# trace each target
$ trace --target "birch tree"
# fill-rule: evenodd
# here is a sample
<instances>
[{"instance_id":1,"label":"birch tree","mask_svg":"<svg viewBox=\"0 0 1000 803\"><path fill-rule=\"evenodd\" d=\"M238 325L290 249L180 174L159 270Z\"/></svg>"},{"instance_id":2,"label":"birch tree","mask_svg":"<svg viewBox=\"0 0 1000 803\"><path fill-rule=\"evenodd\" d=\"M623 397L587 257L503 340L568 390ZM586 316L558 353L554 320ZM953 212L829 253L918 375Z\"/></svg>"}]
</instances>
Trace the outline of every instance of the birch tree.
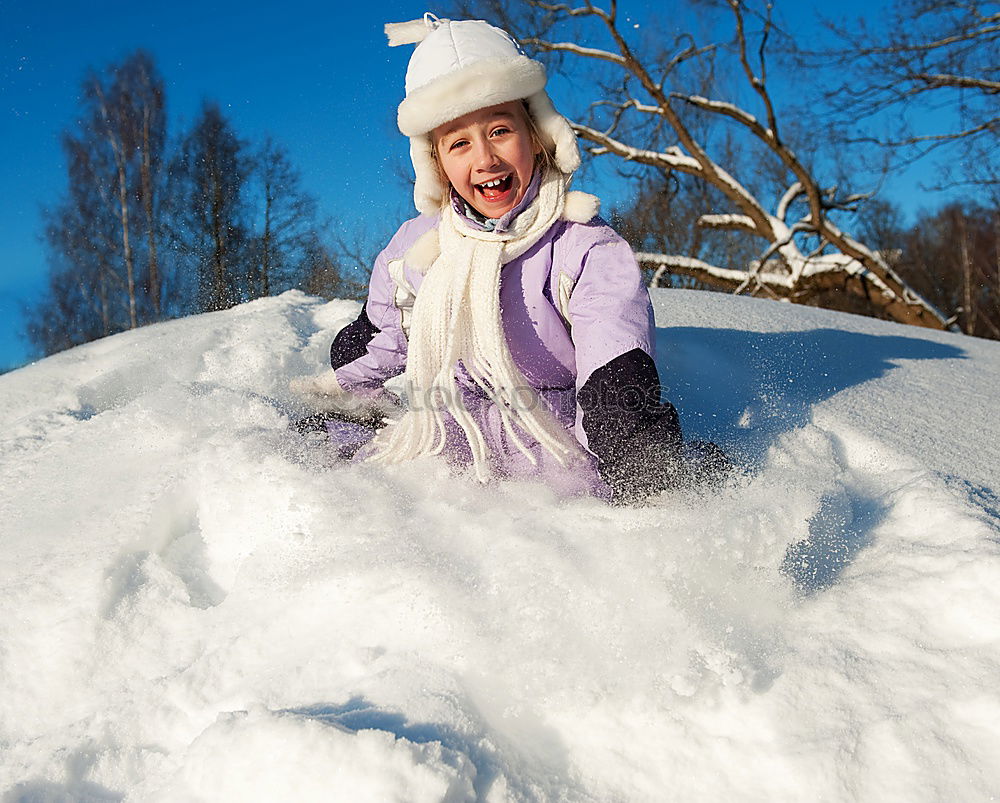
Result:
<instances>
[{"instance_id":1,"label":"birch tree","mask_svg":"<svg viewBox=\"0 0 1000 803\"><path fill-rule=\"evenodd\" d=\"M126 92L136 100L126 106L130 109L127 147L138 154L139 172L138 197L141 204L146 250L145 271L143 275L143 294L151 306L152 321L163 318L164 288L160 263L160 242L163 226L160 213L160 195L165 179L166 106L164 85L149 55L141 50L125 64L126 70L120 71Z\"/></svg>"},{"instance_id":2,"label":"birch tree","mask_svg":"<svg viewBox=\"0 0 1000 803\"><path fill-rule=\"evenodd\" d=\"M44 238L49 264L47 288L43 296L27 313L27 335L34 348L44 356L126 329L129 322L123 314L125 307L118 302L122 290L117 268L116 235L113 216L105 214L106 208L89 177L90 167L85 159L70 159L70 173L81 177L75 181L71 179L69 196L56 207L45 212ZM74 143L65 140L67 149Z\"/></svg>"},{"instance_id":3,"label":"birch tree","mask_svg":"<svg viewBox=\"0 0 1000 803\"><path fill-rule=\"evenodd\" d=\"M603 80L590 82L598 97L572 125L590 154L655 169L665 174L681 173L711 186L719 198L717 206L699 215L695 224L703 229L748 237L757 243L757 256L747 263L722 264L678 253L640 251L637 259L651 270L654 286L671 274L691 277L714 288L813 304L821 293L834 289L862 298L874 311L901 322L939 329L949 327L949 320L897 274L883 256L839 227L836 213L851 210L862 197L820 180L802 151L794 147L769 86L767 42L774 32L769 6L756 14L741 0L724 0L732 38L699 43L688 31L671 38L643 30L619 11L617 0L600 3L590 0L573 5L545 0L524 0L514 11L497 1L476 4L519 34L523 45L554 58L553 65L568 72L587 64L600 67ZM726 160L703 131L728 126L745 148L768 162L770 175L782 177L783 185L770 202L753 190L751 176ZM700 64L728 57L725 67L716 64L710 72L732 76L731 97L704 91L704 83L689 80Z\"/></svg>"},{"instance_id":4,"label":"birch tree","mask_svg":"<svg viewBox=\"0 0 1000 803\"><path fill-rule=\"evenodd\" d=\"M156 242L157 234L155 191L165 135L165 126L162 82L157 75L148 54L138 50L121 64L110 69L110 81L93 72L84 84L84 96L90 115L87 124L87 146L94 149L95 163L103 163L102 175L95 174L99 189L117 219L120 260L120 273L123 278L127 302L129 328L137 328L143 315L142 306L148 301L154 318L160 315L160 292ZM146 262L145 283L140 276L138 239L142 237L145 229Z\"/></svg>"},{"instance_id":5,"label":"birch tree","mask_svg":"<svg viewBox=\"0 0 1000 803\"><path fill-rule=\"evenodd\" d=\"M928 297L936 299L946 308L955 310L958 327L966 334L1000 340L1000 210L991 210L972 204L951 203L932 215L923 217L897 238L900 243L898 269L910 277L917 288Z\"/></svg>"},{"instance_id":6,"label":"birch tree","mask_svg":"<svg viewBox=\"0 0 1000 803\"><path fill-rule=\"evenodd\" d=\"M45 241L50 265L49 291L30 316L29 338L45 354L161 318L161 288L159 264L160 212L157 193L162 180L162 156L166 132L163 85L149 56L140 50L101 72L91 71L82 84L80 113L75 125L63 133L62 144L67 166L67 189L64 198L43 212Z\"/></svg>"}]
</instances>

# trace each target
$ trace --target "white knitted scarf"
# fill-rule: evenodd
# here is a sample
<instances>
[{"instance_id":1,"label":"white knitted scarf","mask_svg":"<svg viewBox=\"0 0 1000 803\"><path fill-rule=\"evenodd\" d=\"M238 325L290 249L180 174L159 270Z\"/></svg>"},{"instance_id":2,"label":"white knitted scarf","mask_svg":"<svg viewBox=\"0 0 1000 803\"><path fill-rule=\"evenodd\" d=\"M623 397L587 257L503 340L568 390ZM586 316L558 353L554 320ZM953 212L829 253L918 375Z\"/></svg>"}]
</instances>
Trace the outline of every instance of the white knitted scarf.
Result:
<instances>
[{"instance_id":1,"label":"white knitted scarf","mask_svg":"<svg viewBox=\"0 0 1000 803\"><path fill-rule=\"evenodd\" d=\"M438 231L440 254L426 273L413 306L405 380L409 408L405 415L379 432L371 459L396 464L422 455L441 454L446 442L446 413L452 417L466 434L477 478L484 481L490 476L489 451L483 432L467 408L455 373L460 367L497 407L507 436L533 465L536 461L526 445L524 435L538 442L563 465L579 453L580 447L522 375L510 353L502 323L500 305L500 276L502 266L529 250L561 216L565 205L567 176L550 168L542 179L537 198L516 217L510 229L501 233L477 230L467 225L450 204L443 209Z\"/></svg>"}]
</instances>

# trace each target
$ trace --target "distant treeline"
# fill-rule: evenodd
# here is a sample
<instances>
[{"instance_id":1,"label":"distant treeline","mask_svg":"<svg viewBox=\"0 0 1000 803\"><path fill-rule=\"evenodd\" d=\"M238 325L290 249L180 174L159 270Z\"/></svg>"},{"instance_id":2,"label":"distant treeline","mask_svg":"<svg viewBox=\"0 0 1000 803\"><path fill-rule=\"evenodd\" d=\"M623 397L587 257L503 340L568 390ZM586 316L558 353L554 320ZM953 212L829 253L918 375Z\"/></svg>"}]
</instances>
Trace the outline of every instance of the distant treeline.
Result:
<instances>
[{"instance_id":1,"label":"distant treeline","mask_svg":"<svg viewBox=\"0 0 1000 803\"><path fill-rule=\"evenodd\" d=\"M362 288L345 277L343 250L325 240L316 200L303 190L300 176L283 147L271 140L252 144L240 138L215 102L205 102L189 130L173 138L168 134L164 83L149 53L138 51L102 72L91 72L84 81L80 113L76 125L61 136L68 169L67 191L59 203L44 210L44 239L51 268L47 292L29 312L27 334L37 353L46 355L117 332L169 318L222 309L295 287L324 297L357 296Z\"/></svg>"}]
</instances>

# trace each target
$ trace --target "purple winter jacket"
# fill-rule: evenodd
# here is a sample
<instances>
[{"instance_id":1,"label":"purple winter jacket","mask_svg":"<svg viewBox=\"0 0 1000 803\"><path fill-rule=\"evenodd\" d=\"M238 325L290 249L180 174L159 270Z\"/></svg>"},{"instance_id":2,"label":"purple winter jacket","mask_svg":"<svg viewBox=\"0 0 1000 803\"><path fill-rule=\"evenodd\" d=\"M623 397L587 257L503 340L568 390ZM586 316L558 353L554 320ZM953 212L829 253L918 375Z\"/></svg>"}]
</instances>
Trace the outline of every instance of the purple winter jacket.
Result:
<instances>
[{"instance_id":1,"label":"purple winter jacket","mask_svg":"<svg viewBox=\"0 0 1000 803\"><path fill-rule=\"evenodd\" d=\"M620 372L608 374L608 367L637 358L652 371L656 406L660 389L652 361L653 322L650 298L629 245L599 217L585 223L558 220L527 252L502 267L500 288L502 320L510 352L522 374L581 444L580 460L566 469L537 443L529 446L538 463L534 466L508 441L495 406L472 384L459 382L467 391L466 406L476 417L489 444L497 476L540 479L566 495L589 493L608 499L612 494L599 469L599 457L605 462L619 459L602 454L590 440L608 441L603 450L609 454L621 439L620 425L599 410L609 394L607 377L625 376ZM375 261L363 315L336 339L331 355L340 387L358 396L375 400L387 392L382 384L405 370L408 345L403 322L413 298L390 273L390 266L417 293L424 275L401 260L418 238L438 223L438 216L419 216L404 223ZM470 459L462 431L455 425L450 428L446 451L452 460L462 465ZM578 403L578 392L594 377L591 385L599 391L587 410ZM645 428L649 421L628 425L633 430ZM629 381L634 383L634 373L626 366Z\"/></svg>"}]
</instances>

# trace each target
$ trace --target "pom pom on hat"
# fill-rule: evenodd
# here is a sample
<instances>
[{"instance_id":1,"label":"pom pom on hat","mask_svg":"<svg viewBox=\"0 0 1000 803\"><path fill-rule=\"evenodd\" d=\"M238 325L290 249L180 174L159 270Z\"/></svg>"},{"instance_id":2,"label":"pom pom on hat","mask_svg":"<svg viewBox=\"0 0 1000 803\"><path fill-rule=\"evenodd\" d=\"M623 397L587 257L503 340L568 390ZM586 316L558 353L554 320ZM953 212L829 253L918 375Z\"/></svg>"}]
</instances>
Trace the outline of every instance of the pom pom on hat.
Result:
<instances>
[{"instance_id":1,"label":"pom pom on hat","mask_svg":"<svg viewBox=\"0 0 1000 803\"><path fill-rule=\"evenodd\" d=\"M439 22L438 18L428 12L420 19L405 22L393 23L385 23L384 30L390 47L412 44L417 44L423 41Z\"/></svg>"}]
</instances>

